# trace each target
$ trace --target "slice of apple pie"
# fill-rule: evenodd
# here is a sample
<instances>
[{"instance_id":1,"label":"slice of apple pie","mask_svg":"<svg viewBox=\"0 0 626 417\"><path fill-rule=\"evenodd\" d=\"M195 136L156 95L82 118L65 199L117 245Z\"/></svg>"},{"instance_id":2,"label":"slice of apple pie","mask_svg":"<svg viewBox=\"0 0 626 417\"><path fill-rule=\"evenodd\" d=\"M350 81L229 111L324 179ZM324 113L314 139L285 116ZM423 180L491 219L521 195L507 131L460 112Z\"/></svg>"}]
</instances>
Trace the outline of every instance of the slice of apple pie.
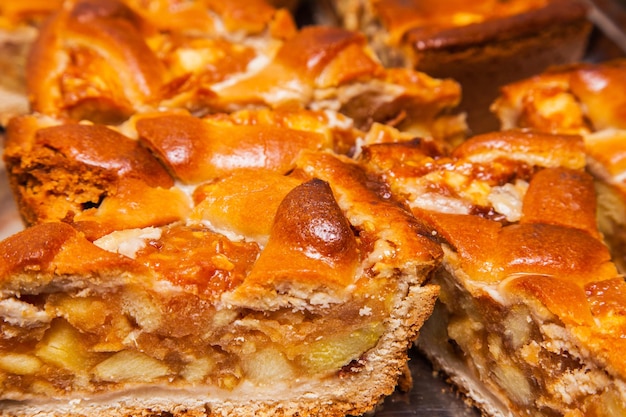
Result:
<instances>
[{"instance_id":1,"label":"slice of apple pie","mask_svg":"<svg viewBox=\"0 0 626 417\"><path fill-rule=\"evenodd\" d=\"M115 124L122 122L138 111L185 108L195 115L255 108L333 110L348 115L363 129L375 122L382 122L409 129L420 135L445 139L464 134L466 129L462 115L453 114L460 98L459 85L451 80L437 80L417 71L384 68L360 33L337 28L319 26L296 29L293 19L285 10L272 8L261 0L250 3L242 1L223 1L191 2L192 12L167 13L178 6L143 8L130 2L95 0L81 0L57 14L46 23L33 47L28 66L28 90L33 110L47 115Z\"/></svg>"},{"instance_id":2,"label":"slice of apple pie","mask_svg":"<svg viewBox=\"0 0 626 417\"><path fill-rule=\"evenodd\" d=\"M468 123L474 134L489 132L498 128L497 120L489 111L488 107L497 96L499 86L537 74L552 65L573 63L583 58L592 25L588 18L590 3L578 0L485 0L464 1L392 0L321 0L314 3L323 11L319 15L331 17L324 21L354 30L358 30L367 36L372 47L387 66L401 66L413 68L439 78L452 78L461 84L463 92L460 108L467 113Z\"/></svg>"},{"instance_id":3,"label":"slice of apple pie","mask_svg":"<svg viewBox=\"0 0 626 417\"><path fill-rule=\"evenodd\" d=\"M13 120L9 127L5 155L7 167L22 213L32 226L0 243L0 409L2 415L92 415L329 416L358 415L372 410L406 373L407 351L435 303L439 288L427 282L443 253L408 209L392 199L385 184L336 150L350 148L361 134L346 117L326 111L247 111L196 118L183 111L137 115L118 128L90 123L63 123L44 116L25 116Z\"/></svg>"},{"instance_id":4,"label":"slice of apple pie","mask_svg":"<svg viewBox=\"0 0 626 417\"><path fill-rule=\"evenodd\" d=\"M492 109L501 122L503 129L525 128L540 131L581 134L584 138L588 169L596 180L596 190L598 194L598 213L599 227L611 249L615 261L622 272L626 271L626 100L623 92L626 87L626 59L597 63L586 63L554 68L544 73L505 86L500 97L494 102Z\"/></svg>"},{"instance_id":5,"label":"slice of apple pie","mask_svg":"<svg viewBox=\"0 0 626 417\"><path fill-rule=\"evenodd\" d=\"M432 235L438 238L444 251L443 262L433 281L441 287L441 294L434 311L421 332L418 345L482 411L491 416L522 416L607 417L626 414L626 363L623 353L626 348L626 282L618 273L596 224L596 199L592 177L585 172L585 148L581 136L515 131L489 133L471 138L447 156L418 141L365 144L361 156L371 171L383 175L396 195L404 195L416 216L432 228Z\"/></svg>"}]
</instances>

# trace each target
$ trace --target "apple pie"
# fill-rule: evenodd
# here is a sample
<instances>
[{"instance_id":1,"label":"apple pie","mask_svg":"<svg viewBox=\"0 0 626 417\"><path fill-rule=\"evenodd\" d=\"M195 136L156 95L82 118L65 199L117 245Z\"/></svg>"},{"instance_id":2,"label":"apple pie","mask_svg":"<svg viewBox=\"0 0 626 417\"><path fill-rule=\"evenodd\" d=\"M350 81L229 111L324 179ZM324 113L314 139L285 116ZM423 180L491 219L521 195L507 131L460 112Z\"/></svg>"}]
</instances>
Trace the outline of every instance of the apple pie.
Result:
<instances>
[{"instance_id":1,"label":"apple pie","mask_svg":"<svg viewBox=\"0 0 626 417\"><path fill-rule=\"evenodd\" d=\"M411 67L435 77L456 79L463 87L463 95L460 107L468 116L468 123L474 135L498 129L497 119L489 112L488 107L498 94L498 86L539 73L551 65L572 63L582 59L592 26L588 19L589 3L577 0L484 0L476 1L380 0L326 0L320 2L325 22L363 32L385 65Z\"/></svg>"},{"instance_id":2,"label":"apple pie","mask_svg":"<svg viewBox=\"0 0 626 417\"><path fill-rule=\"evenodd\" d=\"M569 0L500 2L488 12L454 6L455 25L436 24L435 16L450 15L450 9L435 7L429 27L417 27L415 14L403 12L400 2L337 2L346 20L342 26L297 26L291 13L262 0L75 0L50 9L38 29L25 70L30 111L7 122L3 156L11 189L27 229L0 242L0 414L5 416L330 416L369 414L398 385L409 387L408 351L419 335L418 346L484 413L493 416L605 417L626 414L626 321L626 286L605 242L607 232L596 224L597 201L593 177L587 174L590 138L607 126L607 114L592 107L599 99L587 83L581 122L594 122L594 129L506 130L467 138L459 82L418 71L415 63L433 52L414 48L428 40L454 40L461 35L479 36L478 60L492 69L501 49L525 60L524 48L564 46L565 61L578 54L588 32L585 4ZM559 22L537 33L528 30L547 20ZM452 62L456 46L436 58ZM610 75L592 72L587 79L597 80ZM503 100L495 108L514 114Z\"/></svg>"},{"instance_id":3,"label":"apple pie","mask_svg":"<svg viewBox=\"0 0 626 417\"><path fill-rule=\"evenodd\" d=\"M2 415L100 415L331 416L358 415L370 411L401 382L408 386L407 352L433 307L439 288L428 282L443 253L426 228L377 176L368 173L354 158L362 142L419 135L443 149L466 132L463 115L453 111L461 96L457 82L435 79L414 70L385 69L360 33L320 25L297 29L290 14L263 1L154 1L76 0L51 13L40 27L25 70L32 113L12 118L6 128L3 158L12 191L27 229L0 242L0 284L3 345L0 349Z\"/></svg>"},{"instance_id":4,"label":"apple pie","mask_svg":"<svg viewBox=\"0 0 626 417\"><path fill-rule=\"evenodd\" d=\"M6 153L8 173L26 219L32 226L0 243L0 278L2 341L0 349L1 406L3 415L126 415L151 414L231 416L268 415L290 416L363 414L393 391L406 370L407 351L434 305L439 288L427 282L443 253L408 208L390 196L385 184L365 172L358 163L334 150L355 139L348 118L320 111L275 111L264 109L197 117L183 111L137 115L118 128L91 123L60 122L44 116L22 116L9 124Z\"/></svg>"},{"instance_id":5,"label":"apple pie","mask_svg":"<svg viewBox=\"0 0 626 417\"><path fill-rule=\"evenodd\" d=\"M293 18L285 10L273 8L261 0L224 2L220 1L191 2L187 13L179 12L170 17L168 2L162 8L130 6L121 1L79 0L70 8L60 11L43 27L31 53L28 68L28 90L33 110L48 115L113 124L122 122L138 111L185 108L195 115L255 108L334 110L350 116L359 126L365 128L375 122L389 123L423 136L437 135L444 139L466 133L464 118L454 110L460 99L460 86L452 80L435 79L417 71L401 69L384 69L361 33L325 26L312 26L296 29Z\"/></svg>"},{"instance_id":6,"label":"apple pie","mask_svg":"<svg viewBox=\"0 0 626 417\"><path fill-rule=\"evenodd\" d=\"M488 416L520 416L607 417L626 414L626 362L624 358L626 326L626 282L618 272L596 223L596 197L592 177L585 172L586 158L584 142L581 136L511 130L472 137L449 154L441 154L417 141L365 144L361 154L370 171L384 177L395 195L404 197L416 216L430 228L444 251L442 267L437 270L432 282L440 286L440 296L433 313L421 330L417 346Z\"/></svg>"},{"instance_id":7,"label":"apple pie","mask_svg":"<svg viewBox=\"0 0 626 417\"><path fill-rule=\"evenodd\" d=\"M531 129L540 131L581 134L584 138L588 169L596 180L596 190L598 194L598 215L599 227L611 249L615 261L622 272L626 271L626 164L624 157L626 153L626 98L623 93L626 86L626 59L597 63L583 63L553 68L548 71L503 87L501 94L491 107L501 121L503 129Z\"/></svg>"}]
</instances>

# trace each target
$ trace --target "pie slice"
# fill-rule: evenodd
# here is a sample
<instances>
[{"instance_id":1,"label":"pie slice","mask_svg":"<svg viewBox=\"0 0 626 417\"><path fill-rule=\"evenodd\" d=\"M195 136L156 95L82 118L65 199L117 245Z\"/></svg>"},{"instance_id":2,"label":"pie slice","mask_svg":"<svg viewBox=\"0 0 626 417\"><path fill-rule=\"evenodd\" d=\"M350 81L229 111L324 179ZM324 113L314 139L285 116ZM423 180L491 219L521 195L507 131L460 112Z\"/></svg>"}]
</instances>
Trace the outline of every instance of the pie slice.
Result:
<instances>
[{"instance_id":1,"label":"pie slice","mask_svg":"<svg viewBox=\"0 0 626 417\"><path fill-rule=\"evenodd\" d=\"M507 131L475 136L448 154L439 154L416 141L364 145L362 156L371 171L383 175L396 196L405 196L415 215L429 226L445 252L441 266L432 281L442 288L433 314L425 324L418 340L418 346L483 413L492 416L542 415L571 417L624 415L626 411L626 363L624 359L626 284L616 268L596 224L596 200L592 177L585 172L585 148L581 136L517 131Z\"/></svg>"},{"instance_id":2,"label":"pie slice","mask_svg":"<svg viewBox=\"0 0 626 417\"><path fill-rule=\"evenodd\" d=\"M461 84L464 93L459 108L467 114L468 124L474 134L483 133L498 129L497 119L487 109L497 96L499 86L539 73L551 65L572 63L582 59L592 25L587 19L588 3L576 0L523 0L437 1L415 0L328 0L319 2L322 16L331 16L324 21L366 34L372 47L386 66L401 66L410 67L438 78L452 78Z\"/></svg>"},{"instance_id":3,"label":"pie slice","mask_svg":"<svg viewBox=\"0 0 626 417\"><path fill-rule=\"evenodd\" d=\"M381 122L412 130L415 134L447 140L464 134L466 129L463 117L453 112L460 98L459 85L451 80L438 80L412 70L385 70L360 33L329 27L307 27L297 31L292 17L285 10L272 8L262 0L225 2L220 1L192 2L170 17L167 1L161 8L135 7L116 1L82 0L55 15L42 30L30 56L28 71L28 89L34 111L52 116L114 124L121 123L138 111L185 108L195 115L255 108L330 110L348 115L362 128Z\"/></svg>"},{"instance_id":4,"label":"pie slice","mask_svg":"<svg viewBox=\"0 0 626 417\"><path fill-rule=\"evenodd\" d=\"M282 36L287 36L296 29L288 11L275 9L263 0L223 2L184 2L178 6L173 2L151 2L80 0L52 15L41 28L30 54L27 70L27 86L32 110L46 114L111 123L121 122L140 109L161 107L178 96L178 107L186 105L193 107L204 93L197 88L224 80L227 76L243 72L253 59L266 56Z\"/></svg>"},{"instance_id":5,"label":"pie slice","mask_svg":"<svg viewBox=\"0 0 626 417\"><path fill-rule=\"evenodd\" d=\"M542 131L581 134L584 138L588 169L596 180L596 190L598 194L598 215L599 227L611 249L615 261L622 272L626 270L626 178L626 99L622 93L626 85L626 59L599 63L585 63L555 68L541 74L504 86L501 95L493 105L493 110L500 120L504 129L524 128Z\"/></svg>"},{"instance_id":6,"label":"pie slice","mask_svg":"<svg viewBox=\"0 0 626 417\"><path fill-rule=\"evenodd\" d=\"M90 123L63 123L41 116L24 116L11 122L5 155L18 202L32 226L0 243L0 310L2 333L0 348L0 405L3 415L89 415L266 416L359 415L372 410L407 374L407 352L435 303L439 288L427 282L443 253L408 208L391 198L385 185L350 158L333 151L354 133L340 114L329 121L329 112L258 110L196 118L183 111L138 115L118 128Z\"/></svg>"}]
</instances>

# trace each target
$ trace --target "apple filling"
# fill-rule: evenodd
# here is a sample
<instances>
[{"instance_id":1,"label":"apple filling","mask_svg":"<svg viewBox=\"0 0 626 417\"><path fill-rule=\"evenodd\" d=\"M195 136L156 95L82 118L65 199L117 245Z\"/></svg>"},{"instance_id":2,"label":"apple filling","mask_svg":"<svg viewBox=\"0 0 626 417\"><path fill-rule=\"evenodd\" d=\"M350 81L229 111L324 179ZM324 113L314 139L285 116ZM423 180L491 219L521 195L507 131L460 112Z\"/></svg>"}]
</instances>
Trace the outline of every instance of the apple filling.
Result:
<instances>
[{"instance_id":1,"label":"apple filling","mask_svg":"<svg viewBox=\"0 0 626 417\"><path fill-rule=\"evenodd\" d=\"M466 288L461 287L452 276L453 272L441 270L433 281L441 286L440 299L431 318L425 323L419 341L421 347L427 354L439 356L435 360L453 379L466 380L465 387L470 391L481 391L481 384L486 384L491 392L471 393L474 398L491 397L490 405L499 404L500 409L494 414L507 415L511 411L516 415L579 417L583 416L605 417L626 414L626 406L621 399L626 388L598 364L585 357L585 353L567 338L567 330L557 318L545 309L538 309L522 303L509 304L500 302L486 291L482 295L472 297Z\"/></svg>"},{"instance_id":2,"label":"apple filling","mask_svg":"<svg viewBox=\"0 0 626 417\"><path fill-rule=\"evenodd\" d=\"M11 398L11 392L55 396L77 391L97 392L121 384L148 384L167 379L173 386L201 383L232 390L245 379L256 383L286 381L295 378L349 372L349 365L376 344L383 331L383 316L387 307L385 297L356 300L319 313L287 310L261 312L243 309L219 309L215 304L195 295L183 292L154 292L139 288L127 287L100 294L88 294L84 291L44 294L4 300L3 304L19 304L25 318L7 318L2 324L3 338L0 342L0 379L6 398Z\"/></svg>"}]
</instances>

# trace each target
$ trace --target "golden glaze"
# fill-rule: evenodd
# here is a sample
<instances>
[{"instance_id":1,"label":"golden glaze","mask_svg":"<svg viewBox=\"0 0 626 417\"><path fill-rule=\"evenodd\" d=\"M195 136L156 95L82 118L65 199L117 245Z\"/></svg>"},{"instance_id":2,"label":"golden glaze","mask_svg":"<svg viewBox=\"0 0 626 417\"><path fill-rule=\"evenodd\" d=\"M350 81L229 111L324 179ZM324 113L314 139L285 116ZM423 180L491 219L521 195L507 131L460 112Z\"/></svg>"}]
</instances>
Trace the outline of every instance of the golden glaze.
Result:
<instances>
[{"instance_id":1,"label":"golden glaze","mask_svg":"<svg viewBox=\"0 0 626 417\"><path fill-rule=\"evenodd\" d=\"M243 285L237 288L234 294L234 299L254 300L259 305L271 306L285 294L294 293L296 297L298 293L308 294L315 304L316 292L323 296L319 301L322 305L344 299L347 295L346 290L355 282L357 266L359 262L359 251L356 239L347 220L335 200L328 184L320 180L313 179L296 187L288 193L277 209L274 223L266 246Z\"/></svg>"},{"instance_id":2,"label":"golden glaze","mask_svg":"<svg viewBox=\"0 0 626 417\"><path fill-rule=\"evenodd\" d=\"M376 14L380 16L385 28L390 32L391 39L399 41L410 31L417 28L436 29L465 26L516 15L543 7L547 4L549 0L520 0L503 2L495 0L485 0L469 2L459 0L432 2L421 0L402 1L398 0L374 0L370 2Z\"/></svg>"},{"instance_id":3,"label":"golden glaze","mask_svg":"<svg viewBox=\"0 0 626 417\"><path fill-rule=\"evenodd\" d=\"M597 205L596 200L596 195L593 185L593 178L585 172L563 168L554 168L540 171L533 176L523 200L521 223L543 223L556 224L583 230L598 239L600 235L597 229L596 216Z\"/></svg>"},{"instance_id":4,"label":"golden glaze","mask_svg":"<svg viewBox=\"0 0 626 417\"><path fill-rule=\"evenodd\" d=\"M626 87L626 60L616 60L598 64L584 63L556 68L539 75L508 85L502 89L502 94L493 104L492 109L499 117L504 129L527 128L535 130L562 133L577 133L585 136L586 151L601 167L594 173L608 181L611 176L619 176L626 168L625 159L626 149L623 145L623 132L626 128L626 100L620 92ZM595 135L593 133L603 131L608 133Z\"/></svg>"},{"instance_id":5,"label":"golden glaze","mask_svg":"<svg viewBox=\"0 0 626 417\"><path fill-rule=\"evenodd\" d=\"M30 57L27 69L29 95L33 109L48 114L113 123L126 119L139 109L164 104L195 107L203 102L202 94L208 94L206 83L215 83L235 73L242 73L249 61L260 52L244 46L238 47L228 37L230 32L222 33L215 27L223 23L237 31L252 35L271 25L281 26L275 30L276 41L294 31L294 27L278 21L290 20L283 11L280 19L273 20L278 11L262 1L233 3L213 2L187 3L177 11L186 17L192 8L197 20L210 27L195 28L177 25L161 27L160 23L170 21L160 16L173 6L167 2L156 2L152 5L136 2L84 0L59 10L41 30ZM273 35L269 35L265 47L270 48ZM221 22L213 24L215 18Z\"/></svg>"},{"instance_id":6,"label":"golden glaze","mask_svg":"<svg viewBox=\"0 0 626 417\"><path fill-rule=\"evenodd\" d=\"M583 63L555 68L543 73L505 86L502 90L502 94L492 106L494 111L499 114L501 120L505 127L519 126L547 131L585 133L611 128L625 129L626 100L620 92L626 87L626 60L616 60L597 64Z\"/></svg>"},{"instance_id":7,"label":"golden glaze","mask_svg":"<svg viewBox=\"0 0 626 417\"><path fill-rule=\"evenodd\" d=\"M583 63L553 68L543 73L505 86L500 97L492 104L492 109L500 120L504 129L516 129L520 128L559 133L576 133L583 136L587 158L587 167L597 181L599 193L598 216L601 231L611 247L612 252L621 269L626 265L626 255L623 250L625 240L623 208L626 200L626 184L623 179L626 168L626 125L624 121L626 114L626 100L621 92L626 86L626 61L622 59L600 63Z\"/></svg>"},{"instance_id":8,"label":"golden glaze","mask_svg":"<svg viewBox=\"0 0 626 417\"><path fill-rule=\"evenodd\" d=\"M143 273L147 271L129 258L100 249L87 240L84 236L68 225L63 223L45 223L27 229L0 242L0 259L4 259L0 266L0 282L2 282L2 291L7 292L29 291L33 288L43 287L54 278L53 274L70 275L78 275L80 280L88 280L102 270L114 270L124 274ZM38 275L33 276L24 272L29 270L38 271Z\"/></svg>"},{"instance_id":9,"label":"golden glaze","mask_svg":"<svg viewBox=\"0 0 626 417\"><path fill-rule=\"evenodd\" d=\"M546 400L555 411L574 407L554 393L553 387L562 386L564 378L560 370L571 358L561 350L549 359L542 352L544 342L550 354L555 339L572 349L584 351L578 355L582 370L599 361L597 372L608 375L610 387L622 380L626 366L622 352L626 323L623 317L624 283L597 223L598 202L593 177L586 172L586 150L583 136L516 130L485 134L471 138L448 154L419 141L366 144L361 157L369 170L383 176L396 196L403 196L415 215L444 247L443 267L434 280L442 285L442 303L449 316L445 335L444 344L451 338L474 364L493 363L497 378L496 392L513 410L540 409ZM516 388L527 384L531 398L517 396L509 391L510 376ZM588 410L595 397L580 392L576 408ZM505 336L494 338L494 329L503 329ZM486 383L489 376L480 373L476 376ZM624 402L619 393L614 393L618 405ZM500 369L511 369L511 375L500 374ZM604 390L603 382L592 389ZM436 357L442 352L430 351Z\"/></svg>"},{"instance_id":10,"label":"golden glaze","mask_svg":"<svg viewBox=\"0 0 626 417\"><path fill-rule=\"evenodd\" d=\"M28 68L29 92L32 108L40 113L74 119L116 124L126 120L138 111L185 108L198 115L252 108L338 110L354 119L357 127L368 127L374 122L402 125L422 135L445 138L462 134L466 128L461 118L449 115L460 99L459 85L451 79L441 80L407 69L385 69L371 50L362 34L328 26L307 26L297 31L285 13L262 2L185 2L175 13L213 16L207 20L217 19L215 27L195 28L193 18L188 28L171 21L172 27L156 18L170 9L167 2L141 3L130 1L83 0L55 14L42 29L30 57Z\"/></svg>"},{"instance_id":11,"label":"golden glaze","mask_svg":"<svg viewBox=\"0 0 626 417\"><path fill-rule=\"evenodd\" d=\"M248 298L241 289L237 302L261 302L265 295L274 293L290 279L305 285L313 283L329 290L328 298L336 302L359 277L358 273L391 278L397 274L417 275L421 283L441 257L441 250L428 237L429 230L411 216L409 211L393 198L377 178L367 176L358 163L333 151L355 142L360 133L344 116L312 111L271 111L267 110L243 110L232 114L214 114L200 119L183 111L139 114L125 125L116 128L88 123L63 123L42 117L26 116L14 120L9 129L5 156L23 215L31 223L62 221L69 223L91 241L118 231L155 227L166 230L168 226L183 223L203 231L207 226L231 239L245 239L257 243L262 250L249 281L241 274L236 284L223 286L226 293L242 283L251 288ZM43 183L57 186L44 192L32 181L22 181L38 173ZM285 272L269 274L277 259L284 259ZM318 292L316 287L306 289L305 294ZM356 267L365 262L363 270ZM381 225L378 217L386 218ZM185 232L180 236L194 236Z\"/></svg>"},{"instance_id":12,"label":"golden glaze","mask_svg":"<svg viewBox=\"0 0 626 417\"><path fill-rule=\"evenodd\" d=\"M290 191L302 182L298 179L270 171L251 169L235 170L222 178L201 185L196 188L193 195L195 204L193 211L190 215L190 219L195 222L207 222L217 230L222 230L246 237L258 242L265 244L270 234L276 212L279 205Z\"/></svg>"},{"instance_id":13,"label":"golden glaze","mask_svg":"<svg viewBox=\"0 0 626 417\"><path fill-rule=\"evenodd\" d=\"M172 115L168 116L141 119L137 123L137 129L140 141L152 150L176 177L185 183L199 183L219 176L234 169L247 168L267 169L280 173L287 173L293 166L293 162L298 153L304 149L317 150L324 146L324 136L315 133L278 127L258 125L254 126L231 126L206 123L192 116Z\"/></svg>"},{"instance_id":14,"label":"golden glaze","mask_svg":"<svg viewBox=\"0 0 626 417\"><path fill-rule=\"evenodd\" d=\"M179 219L186 214L186 198L179 190L173 190L174 180L148 150L136 141L110 128L99 125L47 125L30 116L12 119L8 130L4 158L11 176L10 184L18 200L22 216L28 224L57 220L88 222L98 219L102 231L92 233L107 233L112 229L126 227L144 227L151 221L162 224ZM165 195L172 202L165 210L157 209ZM26 150L29 157L23 157Z\"/></svg>"}]
</instances>

